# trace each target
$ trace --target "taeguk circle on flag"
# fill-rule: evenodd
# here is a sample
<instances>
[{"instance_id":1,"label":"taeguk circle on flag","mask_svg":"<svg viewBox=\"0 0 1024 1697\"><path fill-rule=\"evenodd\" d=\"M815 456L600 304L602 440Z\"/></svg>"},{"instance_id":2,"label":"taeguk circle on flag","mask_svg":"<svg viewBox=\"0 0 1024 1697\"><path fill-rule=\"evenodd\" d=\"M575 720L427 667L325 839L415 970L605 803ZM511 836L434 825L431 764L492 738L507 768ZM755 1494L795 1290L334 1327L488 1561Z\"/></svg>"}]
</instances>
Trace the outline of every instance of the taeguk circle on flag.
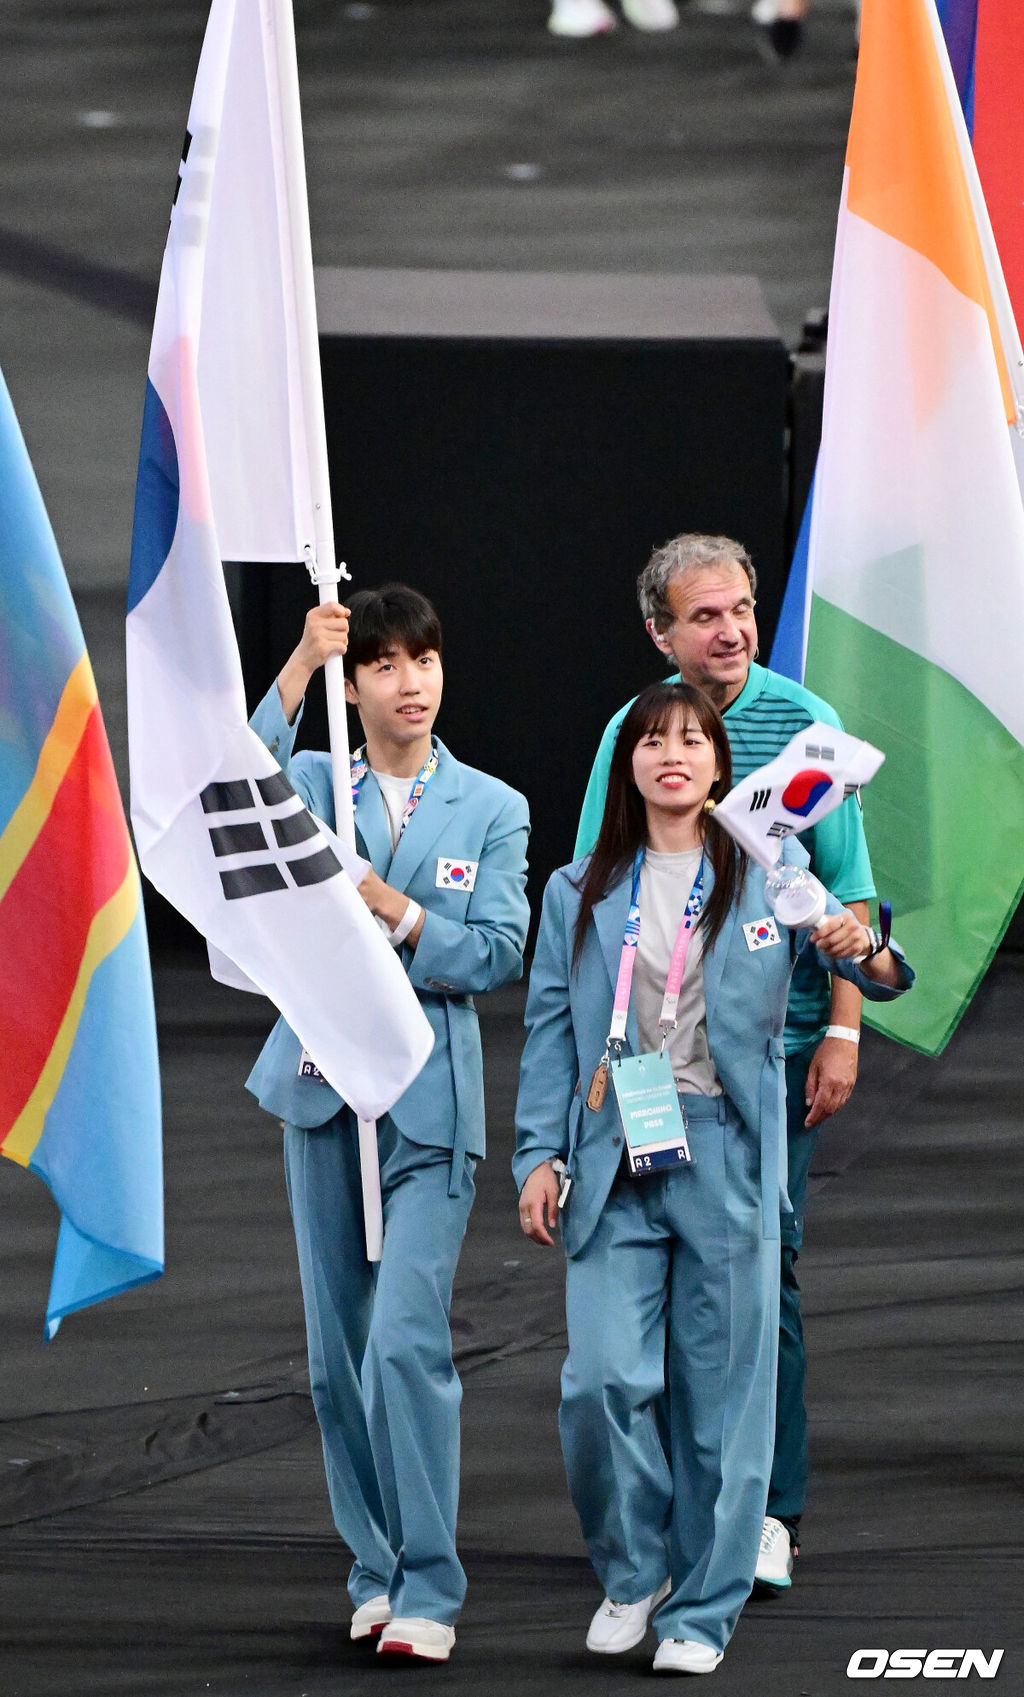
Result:
<instances>
[{"instance_id":1,"label":"taeguk circle on flag","mask_svg":"<svg viewBox=\"0 0 1024 1697\"><path fill-rule=\"evenodd\" d=\"M814 768L805 768L796 774L788 783L782 793L782 801L787 810L801 817L806 817L818 804L833 786L833 779L826 771Z\"/></svg>"}]
</instances>

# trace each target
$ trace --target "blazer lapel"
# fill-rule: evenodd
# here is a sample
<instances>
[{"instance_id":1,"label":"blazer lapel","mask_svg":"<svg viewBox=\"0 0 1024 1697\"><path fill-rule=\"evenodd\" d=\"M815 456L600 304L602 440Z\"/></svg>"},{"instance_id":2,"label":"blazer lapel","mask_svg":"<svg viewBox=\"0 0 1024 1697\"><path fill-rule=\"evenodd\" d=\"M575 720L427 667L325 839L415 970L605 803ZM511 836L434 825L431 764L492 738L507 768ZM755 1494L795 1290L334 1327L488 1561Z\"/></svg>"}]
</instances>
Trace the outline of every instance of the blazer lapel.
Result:
<instances>
[{"instance_id":1,"label":"blazer lapel","mask_svg":"<svg viewBox=\"0 0 1024 1697\"><path fill-rule=\"evenodd\" d=\"M386 880L395 888L404 891L452 821L452 809L461 795L460 764L438 739L439 765L425 789L395 849Z\"/></svg>"},{"instance_id":2,"label":"blazer lapel","mask_svg":"<svg viewBox=\"0 0 1024 1697\"><path fill-rule=\"evenodd\" d=\"M380 877L387 880L392 859L391 831L383 796L372 771L367 770L360 786L354 817L356 829L363 846L362 851Z\"/></svg>"}]
</instances>

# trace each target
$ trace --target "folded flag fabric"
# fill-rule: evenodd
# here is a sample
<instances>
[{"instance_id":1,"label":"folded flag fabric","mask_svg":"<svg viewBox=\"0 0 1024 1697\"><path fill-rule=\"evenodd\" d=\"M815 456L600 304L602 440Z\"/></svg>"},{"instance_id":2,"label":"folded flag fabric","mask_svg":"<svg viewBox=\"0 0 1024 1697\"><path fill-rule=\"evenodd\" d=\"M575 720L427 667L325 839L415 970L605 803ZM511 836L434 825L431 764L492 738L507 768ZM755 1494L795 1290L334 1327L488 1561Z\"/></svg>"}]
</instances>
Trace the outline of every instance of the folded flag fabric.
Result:
<instances>
[{"instance_id":1,"label":"folded flag fabric","mask_svg":"<svg viewBox=\"0 0 1024 1697\"><path fill-rule=\"evenodd\" d=\"M303 805L271 754L248 728L241 670L221 561L310 560L316 551L307 409L299 356L298 302L312 275L305 204L297 207L287 157L301 147L291 14L285 0L214 0L199 66L162 268L150 359L138 475L127 620L129 732L133 820L142 868L156 886L285 1016L319 1069L360 1116L371 1120L387 1110L415 1077L431 1048L432 1035L402 966L346 875L337 846Z\"/></svg>"},{"instance_id":2,"label":"folded flag fabric","mask_svg":"<svg viewBox=\"0 0 1024 1697\"><path fill-rule=\"evenodd\" d=\"M785 837L808 830L852 795L858 795L882 765L884 758L880 751L820 720L795 735L775 759L744 777L715 808L715 817L762 867L770 868L777 864Z\"/></svg>"},{"instance_id":3,"label":"folded flag fabric","mask_svg":"<svg viewBox=\"0 0 1024 1697\"><path fill-rule=\"evenodd\" d=\"M45 1323L52 1339L64 1315L161 1275L164 1260L160 1097L152 987L139 880L82 632L41 497L6 387L0 377L0 1043L0 1149L45 1179L62 1214Z\"/></svg>"}]
</instances>

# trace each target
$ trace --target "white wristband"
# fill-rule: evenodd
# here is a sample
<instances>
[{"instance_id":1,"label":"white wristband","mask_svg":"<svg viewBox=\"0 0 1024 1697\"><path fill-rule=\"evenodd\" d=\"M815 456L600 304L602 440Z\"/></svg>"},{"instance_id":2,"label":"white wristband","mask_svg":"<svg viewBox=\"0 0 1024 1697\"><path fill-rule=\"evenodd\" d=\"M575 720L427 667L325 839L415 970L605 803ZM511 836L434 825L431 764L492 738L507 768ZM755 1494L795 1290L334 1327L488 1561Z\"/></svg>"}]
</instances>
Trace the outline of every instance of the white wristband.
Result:
<instances>
[{"instance_id":1,"label":"white wristband","mask_svg":"<svg viewBox=\"0 0 1024 1697\"><path fill-rule=\"evenodd\" d=\"M826 1031L826 1037L837 1038L851 1042L856 1045L860 1043L860 1030L839 1025L829 1024Z\"/></svg>"},{"instance_id":2,"label":"white wristband","mask_svg":"<svg viewBox=\"0 0 1024 1697\"><path fill-rule=\"evenodd\" d=\"M404 942L415 925L423 912L422 907L410 898L404 914L394 929L389 932L388 939L392 946L397 948Z\"/></svg>"}]
</instances>

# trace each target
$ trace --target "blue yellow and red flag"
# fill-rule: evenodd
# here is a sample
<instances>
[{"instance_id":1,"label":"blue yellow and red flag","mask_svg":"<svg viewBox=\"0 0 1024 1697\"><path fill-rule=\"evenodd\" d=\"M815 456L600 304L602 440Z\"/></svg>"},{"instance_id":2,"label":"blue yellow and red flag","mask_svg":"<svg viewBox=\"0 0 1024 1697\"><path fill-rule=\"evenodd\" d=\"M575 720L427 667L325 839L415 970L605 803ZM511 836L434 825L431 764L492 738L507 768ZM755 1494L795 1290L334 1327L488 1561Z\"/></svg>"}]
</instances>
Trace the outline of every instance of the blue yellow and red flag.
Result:
<instances>
[{"instance_id":1,"label":"blue yellow and red flag","mask_svg":"<svg viewBox=\"0 0 1024 1697\"><path fill-rule=\"evenodd\" d=\"M1008 291L1019 330L1024 330L1024 11L1019 0L936 0Z\"/></svg>"},{"instance_id":2,"label":"blue yellow and red flag","mask_svg":"<svg viewBox=\"0 0 1024 1697\"><path fill-rule=\"evenodd\" d=\"M140 884L84 640L52 531L6 386L0 375L0 1049L0 1151L45 1179L62 1214L46 1323L51 1339L65 1314L159 1276L164 1267L160 1103L153 999Z\"/></svg>"}]
</instances>

